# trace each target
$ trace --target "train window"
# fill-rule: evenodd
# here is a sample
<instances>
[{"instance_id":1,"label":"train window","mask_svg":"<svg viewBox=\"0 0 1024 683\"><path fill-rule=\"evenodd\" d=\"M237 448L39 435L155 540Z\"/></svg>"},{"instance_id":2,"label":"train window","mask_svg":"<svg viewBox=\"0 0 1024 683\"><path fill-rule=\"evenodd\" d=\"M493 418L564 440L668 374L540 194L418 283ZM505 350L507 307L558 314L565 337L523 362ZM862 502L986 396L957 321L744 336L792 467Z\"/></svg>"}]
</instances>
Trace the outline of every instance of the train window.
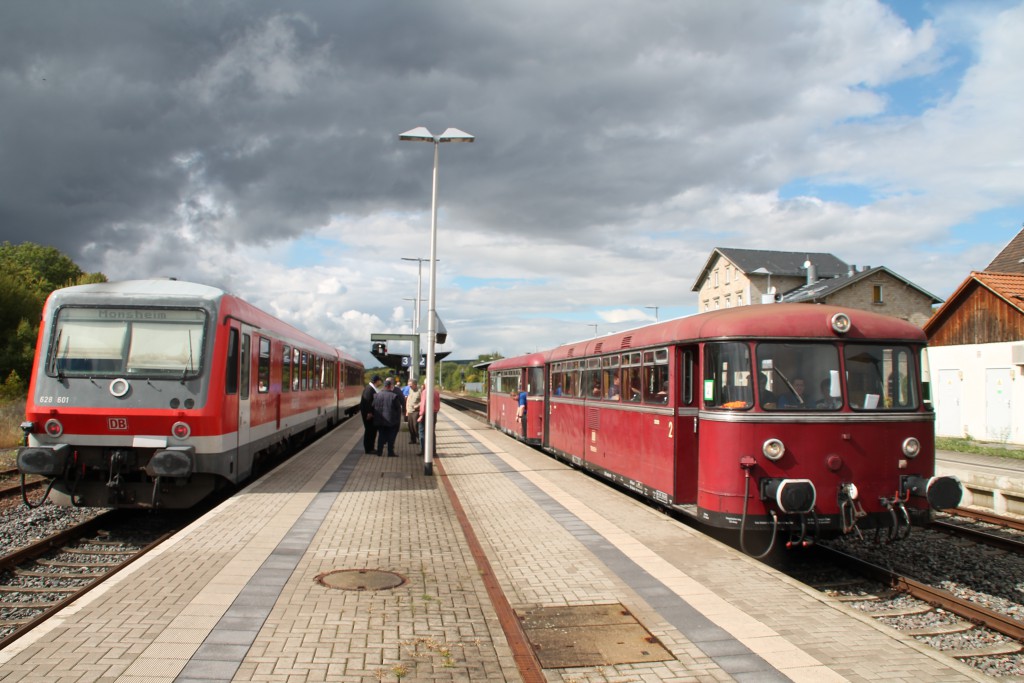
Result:
<instances>
[{"instance_id":1,"label":"train window","mask_svg":"<svg viewBox=\"0 0 1024 683\"><path fill-rule=\"evenodd\" d=\"M575 361L570 361L553 364L552 369L552 393L556 396L567 396L572 397L576 395L577 380L576 382Z\"/></svg>"},{"instance_id":2,"label":"train window","mask_svg":"<svg viewBox=\"0 0 1024 683\"><path fill-rule=\"evenodd\" d=\"M225 394L236 394L238 390L238 378L239 334L237 329L231 328L229 332L227 362L226 360Z\"/></svg>"},{"instance_id":3,"label":"train window","mask_svg":"<svg viewBox=\"0 0 1024 683\"><path fill-rule=\"evenodd\" d=\"M300 359L301 353L298 348L294 348L292 352L292 358L291 385L292 391L300 391L300 382L301 370Z\"/></svg>"},{"instance_id":4,"label":"train window","mask_svg":"<svg viewBox=\"0 0 1024 683\"><path fill-rule=\"evenodd\" d=\"M753 392L750 385L751 371L751 363L750 350L747 344L738 342L707 343L705 350L704 401L706 407L724 408L733 410L750 408L753 404Z\"/></svg>"},{"instance_id":5,"label":"train window","mask_svg":"<svg viewBox=\"0 0 1024 683\"><path fill-rule=\"evenodd\" d=\"M581 389L585 397L596 399L602 397L601 378L601 362L599 358L592 358L585 361L581 361L581 364L585 363L585 368L582 374L582 382Z\"/></svg>"},{"instance_id":6,"label":"train window","mask_svg":"<svg viewBox=\"0 0 1024 683\"><path fill-rule=\"evenodd\" d=\"M283 346L282 361L282 368L281 391L286 393L291 391L291 350L290 346Z\"/></svg>"},{"instance_id":7,"label":"train window","mask_svg":"<svg viewBox=\"0 0 1024 683\"><path fill-rule=\"evenodd\" d=\"M94 375L174 376L182 379L199 376L207 315L203 310L183 309L103 308L63 307L58 313L48 372L55 375Z\"/></svg>"},{"instance_id":8,"label":"train window","mask_svg":"<svg viewBox=\"0 0 1024 683\"><path fill-rule=\"evenodd\" d=\"M541 367L530 367L527 372L528 378L528 394L531 396L543 396L545 387L544 382L544 369Z\"/></svg>"},{"instance_id":9,"label":"train window","mask_svg":"<svg viewBox=\"0 0 1024 683\"><path fill-rule=\"evenodd\" d=\"M566 364L564 394L567 396L576 397L580 397L582 393L579 370L579 361L571 361Z\"/></svg>"},{"instance_id":10,"label":"train window","mask_svg":"<svg viewBox=\"0 0 1024 683\"><path fill-rule=\"evenodd\" d=\"M307 390L307 386L309 366L309 357L307 352L303 351L300 357L300 366L299 375L300 383L299 390L303 391Z\"/></svg>"},{"instance_id":11,"label":"train window","mask_svg":"<svg viewBox=\"0 0 1024 683\"><path fill-rule=\"evenodd\" d=\"M643 389L644 394L643 398L645 403L666 404L669 398L669 383L668 352L667 348L643 352L643 376L644 380Z\"/></svg>"},{"instance_id":12,"label":"train window","mask_svg":"<svg viewBox=\"0 0 1024 683\"><path fill-rule=\"evenodd\" d=\"M251 339L249 334L242 334L242 347L240 359L240 377L239 382L240 394L240 398L244 400L249 398L251 373L250 352L250 348Z\"/></svg>"},{"instance_id":13,"label":"train window","mask_svg":"<svg viewBox=\"0 0 1024 683\"><path fill-rule=\"evenodd\" d=\"M892 410L913 409L918 407L917 379L913 352L909 347L855 344L846 346L845 353L847 384L850 406L853 410Z\"/></svg>"},{"instance_id":14,"label":"train window","mask_svg":"<svg viewBox=\"0 0 1024 683\"><path fill-rule=\"evenodd\" d=\"M621 379L619 369L620 360L618 356L609 356L602 359L601 386L601 396L610 400L621 400Z\"/></svg>"},{"instance_id":15,"label":"train window","mask_svg":"<svg viewBox=\"0 0 1024 683\"><path fill-rule=\"evenodd\" d=\"M760 406L766 410L839 410L842 405L838 350L833 343L772 343L759 343L756 350L758 373L757 379Z\"/></svg>"},{"instance_id":16,"label":"train window","mask_svg":"<svg viewBox=\"0 0 1024 683\"><path fill-rule=\"evenodd\" d=\"M266 393L269 391L270 379L270 367L271 343L269 339L262 337L258 337L259 341L258 352L257 383L258 393Z\"/></svg>"},{"instance_id":17,"label":"train window","mask_svg":"<svg viewBox=\"0 0 1024 683\"><path fill-rule=\"evenodd\" d=\"M694 402L693 379L694 353L690 350L685 350L682 355L681 370L681 402L685 405L690 405Z\"/></svg>"},{"instance_id":18,"label":"train window","mask_svg":"<svg viewBox=\"0 0 1024 683\"><path fill-rule=\"evenodd\" d=\"M641 402L643 390L642 355L638 352L623 354L622 359L623 373L624 379L623 383L626 388L626 400L632 402Z\"/></svg>"},{"instance_id":19,"label":"train window","mask_svg":"<svg viewBox=\"0 0 1024 683\"><path fill-rule=\"evenodd\" d=\"M323 368L323 384L324 388L331 389L335 387L335 365L334 361L324 359Z\"/></svg>"}]
</instances>

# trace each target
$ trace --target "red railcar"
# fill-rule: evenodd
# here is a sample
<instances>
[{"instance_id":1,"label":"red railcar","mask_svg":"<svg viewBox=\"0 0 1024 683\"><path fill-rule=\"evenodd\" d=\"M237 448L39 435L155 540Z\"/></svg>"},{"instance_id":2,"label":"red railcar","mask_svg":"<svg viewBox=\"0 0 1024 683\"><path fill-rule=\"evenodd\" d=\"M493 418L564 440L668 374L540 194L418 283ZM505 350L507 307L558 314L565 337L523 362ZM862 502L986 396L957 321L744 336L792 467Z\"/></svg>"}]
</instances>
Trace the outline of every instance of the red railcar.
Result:
<instances>
[{"instance_id":1,"label":"red railcar","mask_svg":"<svg viewBox=\"0 0 1024 683\"><path fill-rule=\"evenodd\" d=\"M869 312L803 304L780 304L732 308L661 323L572 344L491 365L492 375L532 368L544 361L546 384L539 438L545 450L664 505L690 515L706 525L742 531L791 531L790 544L880 527L896 538L928 518L930 508L951 508L960 502L963 487L954 477L934 477L934 417L920 373L925 337L920 329L907 322ZM498 424L493 407L490 422Z\"/></svg>"},{"instance_id":2,"label":"red railcar","mask_svg":"<svg viewBox=\"0 0 1024 683\"><path fill-rule=\"evenodd\" d=\"M54 291L45 305L27 403L26 444L18 453L19 470L52 478L52 496L57 503L106 507L188 507L220 487L249 479L261 459L332 425L357 408L362 386L363 366L358 360L321 342L218 288L173 280L144 280L78 286Z\"/></svg>"},{"instance_id":3,"label":"red railcar","mask_svg":"<svg viewBox=\"0 0 1024 683\"><path fill-rule=\"evenodd\" d=\"M489 365L488 414L490 423L495 427L533 445L541 445L543 435L545 383L545 354L535 353L513 359L499 359Z\"/></svg>"}]
</instances>

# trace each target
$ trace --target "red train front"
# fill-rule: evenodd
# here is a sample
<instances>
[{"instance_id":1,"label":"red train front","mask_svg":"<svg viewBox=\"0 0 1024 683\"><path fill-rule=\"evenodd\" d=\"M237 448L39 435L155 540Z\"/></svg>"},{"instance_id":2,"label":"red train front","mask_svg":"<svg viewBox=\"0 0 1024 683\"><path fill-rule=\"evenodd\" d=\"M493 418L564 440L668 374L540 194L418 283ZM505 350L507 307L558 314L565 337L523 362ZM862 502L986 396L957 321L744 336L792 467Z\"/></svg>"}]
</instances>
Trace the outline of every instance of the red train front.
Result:
<instances>
[{"instance_id":1,"label":"red train front","mask_svg":"<svg viewBox=\"0 0 1024 683\"><path fill-rule=\"evenodd\" d=\"M189 507L218 488L246 480L259 466L261 459L339 421L343 413L356 407L362 383L362 364L217 288L171 280L147 280L71 287L53 292L44 309L26 413L26 445L17 454L20 471L50 477L53 497L57 503L106 507Z\"/></svg>"},{"instance_id":2,"label":"red train front","mask_svg":"<svg viewBox=\"0 0 1024 683\"><path fill-rule=\"evenodd\" d=\"M559 347L543 355L548 377L540 439L547 450L655 501L688 514L709 526L740 531L744 542L752 531L768 531L789 543L807 543L816 538L877 529L894 539L929 517L929 510L957 506L963 493L959 480L934 476L934 414L924 396L920 370L925 339L921 330L906 322L868 312L802 304L779 304L726 309ZM537 363L505 358L501 372Z\"/></svg>"}]
</instances>

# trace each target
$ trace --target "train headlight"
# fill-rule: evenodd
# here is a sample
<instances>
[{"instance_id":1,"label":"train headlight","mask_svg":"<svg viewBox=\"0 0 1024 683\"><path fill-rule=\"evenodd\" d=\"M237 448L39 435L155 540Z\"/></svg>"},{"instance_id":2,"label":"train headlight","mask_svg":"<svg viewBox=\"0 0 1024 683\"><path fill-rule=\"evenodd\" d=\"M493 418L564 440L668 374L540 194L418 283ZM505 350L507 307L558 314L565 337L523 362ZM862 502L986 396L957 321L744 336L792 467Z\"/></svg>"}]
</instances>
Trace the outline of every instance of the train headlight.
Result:
<instances>
[{"instance_id":1,"label":"train headlight","mask_svg":"<svg viewBox=\"0 0 1024 683\"><path fill-rule=\"evenodd\" d=\"M171 431L172 436L180 440L188 438L191 432L190 426L184 422L180 421L173 424Z\"/></svg>"},{"instance_id":2,"label":"train headlight","mask_svg":"<svg viewBox=\"0 0 1024 683\"><path fill-rule=\"evenodd\" d=\"M902 453L908 458L913 459L921 452L921 446L919 440L914 437L909 437L902 442Z\"/></svg>"},{"instance_id":3,"label":"train headlight","mask_svg":"<svg viewBox=\"0 0 1024 683\"><path fill-rule=\"evenodd\" d=\"M44 425L44 431L51 437L60 437L63 433L64 428L61 422L54 418L50 418Z\"/></svg>"},{"instance_id":4,"label":"train headlight","mask_svg":"<svg viewBox=\"0 0 1024 683\"><path fill-rule=\"evenodd\" d=\"M851 321L848 315L844 313L836 313L831 318L831 328L838 334L845 334L851 329Z\"/></svg>"},{"instance_id":5,"label":"train headlight","mask_svg":"<svg viewBox=\"0 0 1024 683\"><path fill-rule=\"evenodd\" d=\"M772 438L765 441L762 447L762 451L765 457L774 462L782 458L785 453L785 447L782 441L776 438Z\"/></svg>"}]
</instances>

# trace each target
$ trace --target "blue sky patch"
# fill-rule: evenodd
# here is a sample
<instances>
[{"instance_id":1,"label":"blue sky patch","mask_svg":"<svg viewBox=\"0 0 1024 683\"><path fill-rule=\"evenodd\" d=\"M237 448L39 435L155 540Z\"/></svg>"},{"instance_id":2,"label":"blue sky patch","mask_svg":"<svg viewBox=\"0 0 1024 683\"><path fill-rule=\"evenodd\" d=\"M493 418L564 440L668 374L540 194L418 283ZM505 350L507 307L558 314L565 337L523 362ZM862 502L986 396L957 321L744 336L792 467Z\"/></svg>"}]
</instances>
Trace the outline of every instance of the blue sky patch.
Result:
<instances>
[{"instance_id":1,"label":"blue sky patch","mask_svg":"<svg viewBox=\"0 0 1024 683\"><path fill-rule=\"evenodd\" d=\"M856 207L872 204L880 198L871 188L861 185L842 183L831 183L823 181L816 181L812 178L800 178L790 182L778 189L779 198L783 200L789 200L799 197L814 197L826 202L834 202Z\"/></svg>"}]
</instances>

